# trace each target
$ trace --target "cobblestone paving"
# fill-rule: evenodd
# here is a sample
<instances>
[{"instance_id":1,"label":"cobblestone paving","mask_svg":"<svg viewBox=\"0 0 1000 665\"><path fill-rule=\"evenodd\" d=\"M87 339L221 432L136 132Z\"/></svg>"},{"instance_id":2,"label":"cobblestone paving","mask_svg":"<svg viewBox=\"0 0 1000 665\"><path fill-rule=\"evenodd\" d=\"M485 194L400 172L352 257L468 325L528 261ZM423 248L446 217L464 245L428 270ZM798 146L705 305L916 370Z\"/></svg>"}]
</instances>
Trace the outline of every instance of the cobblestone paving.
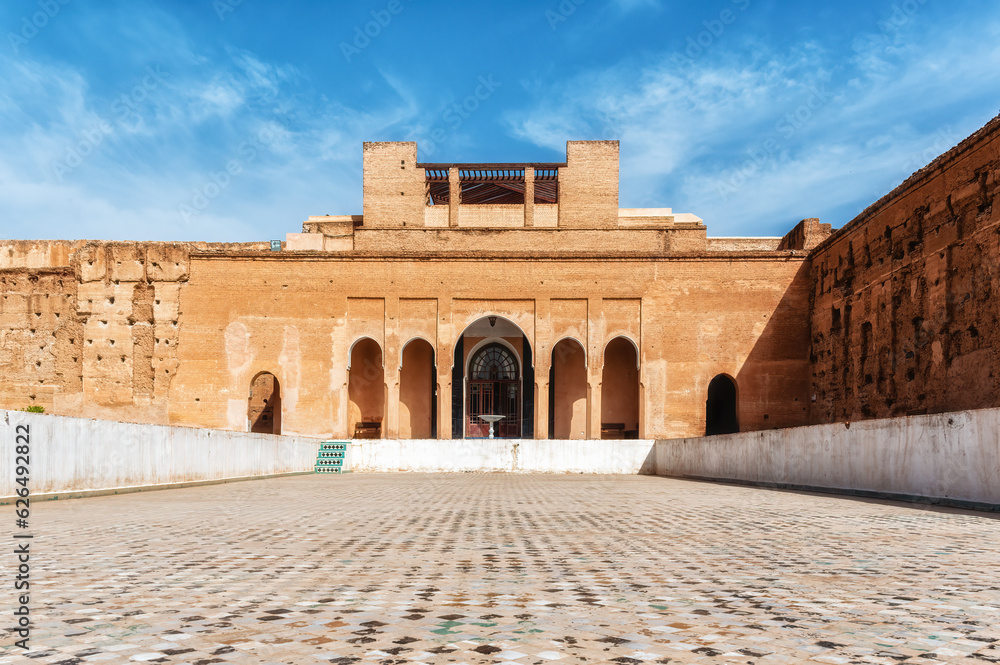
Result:
<instances>
[{"instance_id":1,"label":"cobblestone paving","mask_svg":"<svg viewBox=\"0 0 1000 665\"><path fill-rule=\"evenodd\" d=\"M525 665L588 663L877 663L1000 662L1000 521L990 515L645 477L460 474L355 474L298 477L33 505L33 649L25 659L4 642L0 663L514 663Z\"/></svg>"}]
</instances>

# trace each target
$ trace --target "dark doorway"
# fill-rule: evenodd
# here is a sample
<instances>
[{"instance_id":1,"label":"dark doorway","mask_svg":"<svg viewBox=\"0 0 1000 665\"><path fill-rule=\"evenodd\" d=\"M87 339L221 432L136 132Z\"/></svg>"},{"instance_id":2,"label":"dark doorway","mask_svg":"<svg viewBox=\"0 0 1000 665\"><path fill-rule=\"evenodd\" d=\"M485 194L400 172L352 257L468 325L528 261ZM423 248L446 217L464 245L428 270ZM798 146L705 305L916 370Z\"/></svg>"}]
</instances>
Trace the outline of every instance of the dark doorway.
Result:
<instances>
[{"instance_id":1,"label":"dark doorway","mask_svg":"<svg viewBox=\"0 0 1000 665\"><path fill-rule=\"evenodd\" d=\"M381 346L372 338L361 338L354 345L351 352L351 363L348 374L349 418L349 431L353 432L352 438L380 439L385 435L384 422L386 400L385 395L384 367Z\"/></svg>"},{"instance_id":2,"label":"dark doorway","mask_svg":"<svg viewBox=\"0 0 1000 665\"><path fill-rule=\"evenodd\" d=\"M708 389L708 396L706 404L706 436L735 433L740 431L737 406L737 387L735 381L727 375L718 375L711 382Z\"/></svg>"}]
</instances>

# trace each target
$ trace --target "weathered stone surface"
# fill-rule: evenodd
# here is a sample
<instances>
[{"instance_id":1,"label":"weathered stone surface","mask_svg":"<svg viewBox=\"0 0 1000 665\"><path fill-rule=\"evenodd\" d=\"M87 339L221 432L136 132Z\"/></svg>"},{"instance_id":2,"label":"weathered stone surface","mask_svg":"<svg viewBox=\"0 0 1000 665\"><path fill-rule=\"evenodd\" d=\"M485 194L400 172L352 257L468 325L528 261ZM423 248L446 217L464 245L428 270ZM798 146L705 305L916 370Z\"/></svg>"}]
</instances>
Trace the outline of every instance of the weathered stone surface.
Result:
<instances>
[{"instance_id":1,"label":"weathered stone surface","mask_svg":"<svg viewBox=\"0 0 1000 665\"><path fill-rule=\"evenodd\" d=\"M1000 117L920 171L812 252L812 306L813 406L810 419L817 423L1000 406L1000 311L997 297L1000 287Z\"/></svg>"}]
</instances>

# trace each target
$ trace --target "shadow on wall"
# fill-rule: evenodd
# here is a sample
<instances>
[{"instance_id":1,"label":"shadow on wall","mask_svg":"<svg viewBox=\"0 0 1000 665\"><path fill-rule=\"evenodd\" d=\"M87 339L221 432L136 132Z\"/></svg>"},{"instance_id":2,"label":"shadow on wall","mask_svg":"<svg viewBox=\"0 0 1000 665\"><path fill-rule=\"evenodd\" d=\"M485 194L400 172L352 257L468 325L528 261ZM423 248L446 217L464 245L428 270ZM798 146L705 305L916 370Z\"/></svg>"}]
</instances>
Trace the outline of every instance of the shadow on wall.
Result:
<instances>
[{"instance_id":1,"label":"shadow on wall","mask_svg":"<svg viewBox=\"0 0 1000 665\"><path fill-rule=\"evenodd\" d=\"M248 416L251 433L281 434L281 408L280 385L276 377L268 372L262 372L252 380L248 402Z\"/></svg>"},{"instance_id":2,"label":"shadow on wall","mask_svg":"<svg viewBox=\"0 0 1000 665\"><path fill-rule=\"evenodd\" d=\"M758 336L755 344L735 378L737 386L739 430L744 432L809 425L809 391L811 383L810 296L812 286L809 262L803 262ZM706 404L708 398L706 385Z\"/></svg>"}]
</instances>

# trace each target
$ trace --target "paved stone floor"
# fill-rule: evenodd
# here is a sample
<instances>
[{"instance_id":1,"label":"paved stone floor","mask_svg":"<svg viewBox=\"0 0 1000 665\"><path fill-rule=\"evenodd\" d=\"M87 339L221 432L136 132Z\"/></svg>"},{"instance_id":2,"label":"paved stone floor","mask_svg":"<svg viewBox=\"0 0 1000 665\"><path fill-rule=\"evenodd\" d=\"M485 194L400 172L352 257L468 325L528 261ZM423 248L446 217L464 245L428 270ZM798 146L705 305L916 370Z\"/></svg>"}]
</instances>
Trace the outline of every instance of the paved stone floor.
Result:
<instances>
[{"instance_id":1,"label":"paved stone floor","mask_svg":"<svg viewBox=\"0 0 1000 665\"><path fill-rule=\"evenodd\" d=\"M6 635L0 663L518 663L883 663L1000 662L1000 521L991 515L646 477L455 474L353 474L299 477L36 504L32 507L34 632L30 660L14 652Z\"/></svg>"}]
</instances>

